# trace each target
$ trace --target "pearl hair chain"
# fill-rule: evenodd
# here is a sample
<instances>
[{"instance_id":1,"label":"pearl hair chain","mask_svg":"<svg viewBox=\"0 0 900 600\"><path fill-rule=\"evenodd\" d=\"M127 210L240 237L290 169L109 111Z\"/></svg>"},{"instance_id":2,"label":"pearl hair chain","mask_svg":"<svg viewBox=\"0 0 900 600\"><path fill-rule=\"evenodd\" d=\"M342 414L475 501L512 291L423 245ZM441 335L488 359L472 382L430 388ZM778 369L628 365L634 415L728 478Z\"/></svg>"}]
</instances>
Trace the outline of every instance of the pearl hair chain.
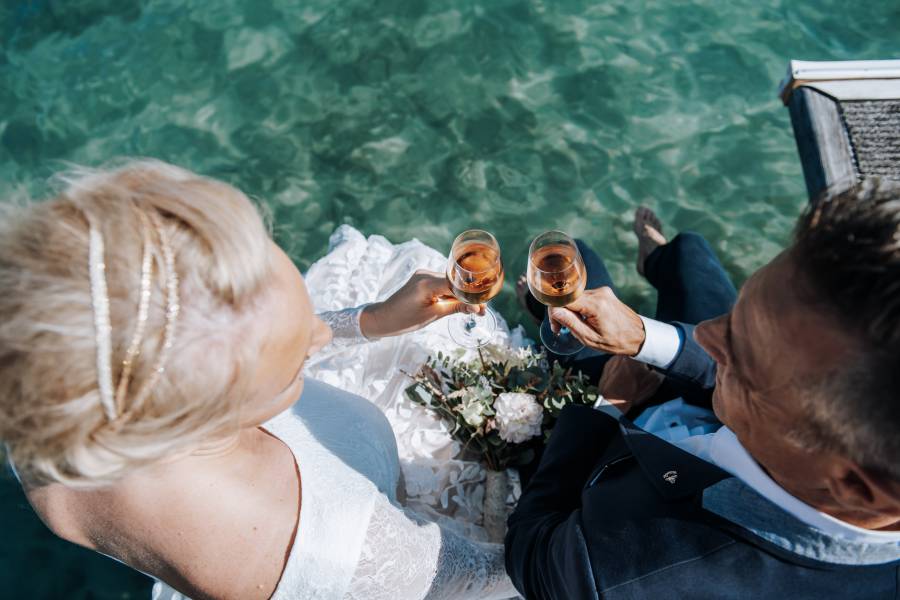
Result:
<instances>
[{"instance_id":1,"label":"pearl hair chain","mask_svg":"<svg viewBox=\"0 0 900 600\"><path fill-rule=\"evenodd\" d=\"M117 388L115 403L117 414L121 415L124 411L124 403L130 381L134 361L140 351L140 345L145 331L149 313L149 305L151 297L151 280L153 268L153 263L151 250L150 229L146 215L141 211L143 246L139 304L135 328L132 339L123 361L123 368Z\"/></svg>"},{"instance_id":2,"label":"pearl hair chain","mask_svg":"<svg viewBox=\"0 0 900 600\"><path fill-rule=\"evenodd\" d=\"M109 308L109 300L105 275L104 244L102 236L98 230L91 224L89 235L89 254L91 294L96 338L97 354L96 360L97 368L98 386L101 404L108 420L113 421L117 416L113 393L111 363L111 328Z\"/></svg>"},{"instance_id":3,"label":"pearl hair chain","mask_svg":"<svg viewBox=\"0 0 900 600\"><path fill-rule=\"evenodd\" d=\"M122 363L122 372L114 393L111 361L112 352L109 301L105 272L104 243L102 235L91 221L89 235L89 260L92 304L94 316L97 350L97 371L100 400L107 419L111 424L120 425L143 404L165 369L165 365L174 343L177 319L180 311L178 289L179 281L175 265L175 257L159 215L155 211L148 214L141 212L143 241L139 303L134 332ZM124 408L135 361L140 354L142 341L147 327L152 289L152 279L154 260L152 249L151 230L157 235L164 265L166 282L166 318L161 349L149 376L134 396L130 407Z\"/></svg>"},{"instance_id":4,"label":"pearl hair chain","mask_svg":"<svg viewBox=\"0 0 900 600\"><path fill-rule=\"evenodd\" d=\"M159 238L166 272L166 320L164 330L162 346L155 364L148 379L144 383L135 396L129 411L137 410L143 403L165 369L165 365L174 343L177 321L180 311L180 307L178 291L179 281L175 264L175 258L167 235L164 229L160 218L156 212L152 212L149 217Z\"/></svg>"}]
</instances>

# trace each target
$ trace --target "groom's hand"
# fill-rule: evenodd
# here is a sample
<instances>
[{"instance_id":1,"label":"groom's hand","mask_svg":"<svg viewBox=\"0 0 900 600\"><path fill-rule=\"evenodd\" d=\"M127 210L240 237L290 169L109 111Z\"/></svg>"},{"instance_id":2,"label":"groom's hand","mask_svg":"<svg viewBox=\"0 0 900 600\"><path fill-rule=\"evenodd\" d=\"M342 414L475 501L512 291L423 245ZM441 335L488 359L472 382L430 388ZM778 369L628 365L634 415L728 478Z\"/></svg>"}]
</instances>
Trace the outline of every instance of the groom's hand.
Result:
<instances>
[{"instance_id":1,"label":"groom's hand","mask_svg":"<svg viewBox=\"0 0 900 600\"><path fill-rule=\"evenodd\" d=\"M583 292L581 297L564 308L549 308L549 314L553 330L558 332L561 327L566 327L583 343L588 347L608 353L633 356L639 352L645 340L645 333L643 323L637 314L618 299L609 286Z\"/></svg>"},{"instance_id":2,"label":"groom's hand","mask_svg":"<svg viewBox=\"0 0 900 600\"><path fill-rule=\"evenodd\" d=\"M483 314L485 309L483 305L468 305L457 300L453 295L448 281L445 275L435 272L419 270L397 291L385 301L371 304L360 315L360 326L363 334L370 339L392 336L417 330L444 316L457 313L472 313Z\"/></svg>"}]
</instances>

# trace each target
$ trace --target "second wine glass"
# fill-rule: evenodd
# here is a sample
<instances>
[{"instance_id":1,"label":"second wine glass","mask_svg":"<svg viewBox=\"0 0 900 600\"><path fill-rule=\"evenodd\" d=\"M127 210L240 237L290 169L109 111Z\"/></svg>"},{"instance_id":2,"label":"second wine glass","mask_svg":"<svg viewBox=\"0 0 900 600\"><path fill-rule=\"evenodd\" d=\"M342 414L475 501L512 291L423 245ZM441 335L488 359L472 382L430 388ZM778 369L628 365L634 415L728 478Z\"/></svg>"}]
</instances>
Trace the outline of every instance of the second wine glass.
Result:
<instances>
[{"instance_id":1,"label":"second wine glass","mask_svg":"<svg viewBox=\"0 0 900 600\"><path fill-rule=\"evenodd\" d=\"M455 239L451 248L447 269L447 277L454 296L460 301L470 305L485 304L502 289L504 274L499 245L493 235L483 230L466 230ZM497 320L492 311L486 307L484 315L454 315L448 319L448 326L451 337L456 343L469 348L477 348L485 345L491 340L496 330Z\"/></svg>"},{"instance_id":2,"label":"second wine glass","mask_svg":"<svg viewBox=\"0 0 900 600\"><path fill-rule=\"evenodd\" d=\"M530 292L539 302L547 306L563 307L578 299L585 289L587 280L585 266L575 241L568 235L560 231L548 231L536 237L530 245L527 270L527 281ZM561 328L558 334L552 331L549 315L545 315L540 330L541 341L548 350L558 355L569 355L579 352L585 346L566 328Z\"/></svg>"}]
</instances>

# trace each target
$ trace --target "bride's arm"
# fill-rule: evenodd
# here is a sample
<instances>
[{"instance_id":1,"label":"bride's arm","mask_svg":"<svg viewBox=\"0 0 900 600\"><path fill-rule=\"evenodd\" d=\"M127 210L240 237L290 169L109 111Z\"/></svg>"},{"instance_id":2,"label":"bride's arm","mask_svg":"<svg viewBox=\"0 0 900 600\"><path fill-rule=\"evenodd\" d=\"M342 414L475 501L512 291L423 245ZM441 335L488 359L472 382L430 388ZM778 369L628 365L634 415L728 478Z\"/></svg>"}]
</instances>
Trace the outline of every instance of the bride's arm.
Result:
<instances>
[{"instance_id":1,"label":"bride's arm","mask_svg":"<svg viewBox=\"0 0 900 600\"><path fill-rule=\"evenodd\" d=\"M440 318L451 314L483 312L483 307L464 304L453 296L448 282L445 276L435 272L420 270L415 273L402 287L384 301L352 308L318 314L333 330L335 344L347 345L401 334L417 330Z\"/></svg>"},{"instance_id":2,"label":"bride's arm","mask_svg":"<svg viewBox=\"0 0 900 600\"><path fill-rule=\"evenodd\" d=\"M352 579L348 597L354 600L417 600L427 598L431 600L448 600L462 598L478 598L484 600L494 600L519 597L505 571L503 545L474 542L433 523L425 521L409 510L404 510L392 504L384 496L378 496L367 531L360 559Z\"/></svg>"},{"instance_id":3,"label":"bride's arm","mask_svg":"<svg viewBox=\"0 0 900 600\"><path fill-rule=\"evenodd\" d=\"M365 304L357 307L333 311L326 311L316 315L321 319L332 329L332 346L341 347L366 342L370 340L362 331L360 322L362 314L371 304Z\"/></svg>"}]
</instances>

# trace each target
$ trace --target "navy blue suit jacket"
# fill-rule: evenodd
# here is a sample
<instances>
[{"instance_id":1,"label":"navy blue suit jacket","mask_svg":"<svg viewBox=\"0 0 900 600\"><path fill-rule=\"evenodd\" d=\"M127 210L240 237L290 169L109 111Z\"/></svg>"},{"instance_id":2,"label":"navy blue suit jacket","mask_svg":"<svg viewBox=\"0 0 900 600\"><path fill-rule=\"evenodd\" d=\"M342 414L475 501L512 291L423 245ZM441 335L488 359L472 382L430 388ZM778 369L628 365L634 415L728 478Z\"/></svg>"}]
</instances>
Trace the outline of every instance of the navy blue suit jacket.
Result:
<instances>
[{"instance_id":1,"label":"navy blue suit jacket","mask_svg":"<svg viewBox=\"0 0 900 600\"><path fill-rule=\"evenodd\" d=\"M631 422L584 406L569 406L562 413L538 467L510 519L506 543L506 567L516 587L528 599L665 598L898 598L899 561L862 566L841 564L811 559L776 545L704 508L703 491L730 477L726 472L634 426ZM715 382L715 364L692 339L692 327L678 324L685 332L685 345L666 375L694 393L696 399L708 398Z\"/></svg>"}]
</instances>

